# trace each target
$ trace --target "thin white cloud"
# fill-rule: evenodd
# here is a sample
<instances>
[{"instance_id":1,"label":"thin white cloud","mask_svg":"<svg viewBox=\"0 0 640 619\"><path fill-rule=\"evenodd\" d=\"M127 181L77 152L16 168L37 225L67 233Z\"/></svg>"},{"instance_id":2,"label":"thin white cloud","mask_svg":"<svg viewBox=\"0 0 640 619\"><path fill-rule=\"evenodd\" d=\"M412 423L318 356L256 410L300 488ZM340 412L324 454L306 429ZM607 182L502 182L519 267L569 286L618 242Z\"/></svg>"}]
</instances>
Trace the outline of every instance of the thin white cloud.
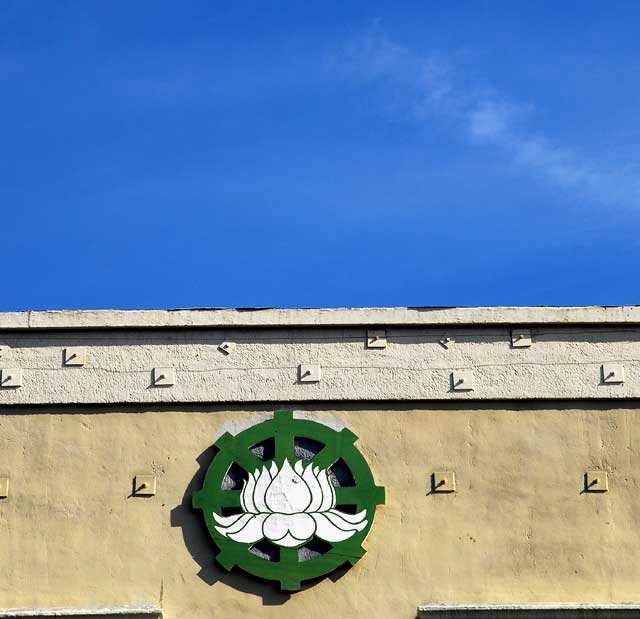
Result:
<instances>
[{"instance_id":1,"label":"thin white cloud","mask_svg":"<svg viewBox=\"0 0 640 619\"><path fill-rule=\"evenodd\" d=\"M510 139L511 128L518 111L512 104L490 100L481 100L472 108L468 112L468 127L471 137L480 141L486 141L499 142Z\"/></svg>"},{"instance_id":2,"label":"thin white cloud","mask_svg":"<svg viewBox=\"0 0 640 619\"><path fill-rule=\"evenodd\" d=\"M511 101L504 94L470 84L455 68L450 59L439 55L420 55L390 39L377 27L351 41L331 59L332 69L353 82L381 86L384 95L381 99L389 113L412 122L439 122L449 124L475 146L493 145L506 153L513 164L534 174L577 198L609 205L640 207L640 165L632 164L622 167L603 160L589 160L568 147L554 143L550 137L527 131L524 127L526 119L532 112L531 106Z\"/></svg>"}]
</instances>

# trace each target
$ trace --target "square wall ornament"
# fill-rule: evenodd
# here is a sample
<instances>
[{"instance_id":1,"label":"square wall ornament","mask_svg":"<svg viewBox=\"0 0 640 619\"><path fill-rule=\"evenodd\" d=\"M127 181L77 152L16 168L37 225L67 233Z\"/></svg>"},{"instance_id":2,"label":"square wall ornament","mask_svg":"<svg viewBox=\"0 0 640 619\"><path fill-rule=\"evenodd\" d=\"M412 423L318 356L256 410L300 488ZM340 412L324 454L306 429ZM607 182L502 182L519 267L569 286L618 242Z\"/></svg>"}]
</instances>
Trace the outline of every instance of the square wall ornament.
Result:
<instances>
[{"instance_id":1,"label":"square wall ornament","mask_svg":"<svg viewBox=\"0 0 640 619\"><path fill-rule=\"evenodd\" d=\"M601 379L603 384L620 384L624 383L624 368L622 364L614 363L606 363L601 366Z\"/></svg>"},{"instance_id":2,"label":"square wall ornament","mask_svg":"<svg viewBox=\"0 0 640 619\"><path fill-rule=\"evenodd\" d=\"M474 388L474 380L473 371L470 369L463 369L459 370L452 371L450 378L451 384L451 389L454 391L472 391Z\"/></svg>"},{"instance_id":3,"label":"square wall ornament","mask_svg":"<svg viewBox=\"0 0 640 619\"><path fill-rule=\"evenodd\" d=\"M447 334L444 334L438 341L441 346L445 349L449 349L455 342L455 341L454 337Z\"/></svg>"},{"instance_id":4,"label":"square wall ornament","mask_svg":"<svg viewBox=\"0 0 640 619\"><path fill-rule=\"evenodd\" d=\"M298 368L298 379L300 383L312 383L319 382L321 378L321 369L320 365L316 364L300 364Z\"/></svg>"},{"instance_id":5,"label":"square wall ornament","mask_svg":"<svg viewBox=\"0 0 640 619\"><path fill-rule=\"evenodd\" d=\"M435 471L431 474L430 481L430 493L451 493L456 491L456 483L455 472L451 471Z\"/></svg>"},{"instance_id":6,"label":"square wall ornament","mask_svg":"<svg viewBox=\"0 0 640 619\"><path fill-rule=\"evenodd\" d=\"M152 369L152 382L153 386L158 387L168 387L174 385L175 381L175 371L173 367L157 367Z\"/></svg>"},{"instance_id":7,"label":"square wall ornament","mask_svg":"<svg viewBox=\"0 0 640 619\"><path fill-rule=\"evenodd\" d=\"M368 330L367 332L366 347L372 349L383 349L387 347L387 337L386 330Z\"/></svg>"},{"instance_id":8,"label":"square wall ornament","mask_svg":"<svg viewBox=\"0 0 640 619\"><path fill-rule=\"evenodd\" d=\"M511 330L511 348L527 348L531 347L533 342L532 335L531 331L526 329L521 329L517 330Z\"/></svg>"},{"instance_id":9,"label":"square wall ornament","mask_svg":"<svg viewBox=\"0 0 640 619\"><path fill-rule=\"evenodd\" d=\"M81 367L85 365L86 361L86 349L83 347L66 347L63 352L63 365L69 367Z\"/></svg>"},{"instance_id":10,"label":"square wall ornament","mask_svg":"<svg viewBox=\"0 0 640 619\"><path fill-rule=\"evenodd\" d=\"M5 368L0 370L0 388L17 388L22 386L23 378L23 372L21 368Z\"/></svg>"},{"instance_id":11,"label":"square wall ornament","mask_svg":"<svg viewBox=\"0 0 640 619\"><path fill-rule=\"evenodd\" d=\"M584 492L601 493L608 492L609 487L608 484L608 475L607 471L601 470L588 470L584 476Z\"/></svg>"},{"instance_id":12,"label":"square wall ornament","mask_svg":"<svg viewBox=\"0 0 640 619\"><path fill-rule=\"evenodd\" d=\"M137 496L154 496L156 493L156 476L151 474L137 474L134 478L134 490L133 494Z\"/></svg>"},{"instance_id":13,"label":"square wall ornament","mask_svg":"<svg viewBox=\"0 0 640 619\"><path fill-rule=\"evenodd\" d=\"M228 355L232 353L236 346L237 345L233 342L229 341L224 341L218 346L218 350L222 353L226 355Z\"/></svg>"}]
</instances>

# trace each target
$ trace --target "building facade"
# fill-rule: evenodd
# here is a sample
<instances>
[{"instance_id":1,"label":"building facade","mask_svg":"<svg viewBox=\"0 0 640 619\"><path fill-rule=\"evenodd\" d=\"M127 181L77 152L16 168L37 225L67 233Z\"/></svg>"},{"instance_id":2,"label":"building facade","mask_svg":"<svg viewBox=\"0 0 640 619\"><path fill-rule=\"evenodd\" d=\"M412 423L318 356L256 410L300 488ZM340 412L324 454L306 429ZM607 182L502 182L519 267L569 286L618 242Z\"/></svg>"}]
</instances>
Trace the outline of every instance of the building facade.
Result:
<instances>
[{"instance_id":1,"label":"building facade","mask_svg":"<svg viewBox=\"0 0 640 619\"><path fill-rule=\"evenodd\" d=\"M171 619L263 617L267 618L503 616L639 616L635 604L640 601L640 307L578 307L574 308L422 308L20 312L0 314L0 584L0 616L165 616Z\"/></svg>"}]
</instances>

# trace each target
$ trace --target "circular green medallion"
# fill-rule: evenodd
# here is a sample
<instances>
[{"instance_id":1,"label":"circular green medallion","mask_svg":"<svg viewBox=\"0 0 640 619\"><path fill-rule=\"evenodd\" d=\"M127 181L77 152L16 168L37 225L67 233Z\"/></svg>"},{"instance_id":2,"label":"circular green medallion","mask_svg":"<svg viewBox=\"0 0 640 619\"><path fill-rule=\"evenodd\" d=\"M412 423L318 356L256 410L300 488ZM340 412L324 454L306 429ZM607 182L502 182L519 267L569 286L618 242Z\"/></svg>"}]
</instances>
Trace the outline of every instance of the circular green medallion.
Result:
<instances>
[{"instance_id":1,"label":"circular green medallion","mask_svg":"<svg viewBox=\"0 0 640 619\"><path fill-rule=\"evenodd\" d=\"M384 503L384 487L376 486L369 466L355 444L357 436L347 429L337 431L318 422L293 418L293 411L277 411L273 418L246 429L235 436L226 433L215 442L218 452L207 471L202 489L194 492L192 498L193 506L203 511L207 528L219 551L217 561L227 570L237 567L257 577L279 582L282 590L298 590L301 582L328 574L345 563L353 564L365 554L362 543L372 526L377 505Z\"/></svg>"}]
</instances>

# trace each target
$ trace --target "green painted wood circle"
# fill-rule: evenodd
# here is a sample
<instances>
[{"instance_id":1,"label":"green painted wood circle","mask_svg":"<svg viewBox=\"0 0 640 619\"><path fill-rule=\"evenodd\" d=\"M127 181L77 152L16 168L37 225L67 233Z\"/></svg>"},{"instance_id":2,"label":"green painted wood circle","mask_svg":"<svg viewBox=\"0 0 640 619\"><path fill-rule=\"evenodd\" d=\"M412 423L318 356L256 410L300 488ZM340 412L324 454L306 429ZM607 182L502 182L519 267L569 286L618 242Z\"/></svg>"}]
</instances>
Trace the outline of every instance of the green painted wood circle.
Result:
<instances>
[{"instance_id":1,"label":"green painted wood circle","mask_svg":"<svg viewBox=\"0 0 640 619\"><path fill-rule=\"evenodd\" d=\"M377 504L384 504L384 488L376 485L367 462L354 444L358 437L346 428L339 431L317 422L305 419L294 419L292 411L277 411L272 419L261 422L242 431L235 436L225 433L215 442L218 452L207 470L202 488L193 492L192 499L193 508L202 510L208 531L219 551L215 560L228 571L236 567L258 578L277 581L282 590L298 590L303 581L318 578L328 574L346 563L353 565L366 553L362 544L372 526ZM307 560L300 560L298 548L279 547L278 560L267 560L251 552L252 544L245 544L229 539L216 530L213 512L221 514L224 508L241 508L240 489L223 489L223 481L234 463L247 473L275 462L279 468L287 458L291 463L299 459L295 452L295 439L310 439L324 445L313 457L304 459L323 469L328 469L341 459L353 477L353 485L335 487L337 509L342 505L355 505L358 512L366 508L367 526L345 541L332 543L327 551ZM272 438L275 448L274 457L264 460L255 455L250 449Z\"/></svg>"}]
</instances>

